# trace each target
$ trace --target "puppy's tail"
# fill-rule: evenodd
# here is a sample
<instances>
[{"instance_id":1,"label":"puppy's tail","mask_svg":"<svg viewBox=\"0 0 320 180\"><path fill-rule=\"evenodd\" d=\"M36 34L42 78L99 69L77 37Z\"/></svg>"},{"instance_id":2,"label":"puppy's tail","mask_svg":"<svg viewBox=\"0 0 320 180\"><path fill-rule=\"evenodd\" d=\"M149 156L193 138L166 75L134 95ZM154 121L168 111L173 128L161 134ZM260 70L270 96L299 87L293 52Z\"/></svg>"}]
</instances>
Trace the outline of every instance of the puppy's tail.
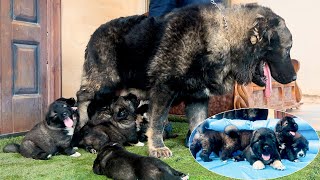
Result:
<instances>
[{"instance_id":1,"label":"puppy's tail","mask_svg":"<svg viewBox=\"0 0 320 180\"><path fill-rule=\"evenodd\" d=\"M231 125L226 126L224 130L224 133L230 137L233 138L238 138L239 136L239 130L235 125L231 124Z\"/></svg>"},{"instance_id":2,"label":"puppy's tail","mask_svg":"<svg viewBox=\"0 0 320 180\"><path fill-rule=\"evenodd\" d=\"M8 153L19 153L20 151L20 145L18 144L13 143L11 144L6 145L3 149L3 152Z\"/></svg>"}]
</instances>

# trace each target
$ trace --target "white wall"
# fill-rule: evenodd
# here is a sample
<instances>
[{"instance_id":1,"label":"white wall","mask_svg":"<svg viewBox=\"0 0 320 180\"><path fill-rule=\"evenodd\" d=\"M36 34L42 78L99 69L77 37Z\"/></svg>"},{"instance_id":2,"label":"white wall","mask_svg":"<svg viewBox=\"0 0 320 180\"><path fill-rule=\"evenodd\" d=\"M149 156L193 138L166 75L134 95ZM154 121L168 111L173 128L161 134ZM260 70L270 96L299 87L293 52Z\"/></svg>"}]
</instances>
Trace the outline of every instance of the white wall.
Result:
<instances>
[{"instance_id":1,"label":"white wall","mask_svg":"<svg viewBox=\"0 0 320 180\"><path fill-rule=\"evenodd\" d=\"M305 1L297 0L259 0L258 3L269 7L276 13L285 19L287 25L291 32L293 36L293 47L291 51L291 57L300 61L301 63L300 71L298 73L298 77L297 81L302 90L302 94L320 95L320 58L319 54L320 50L320 0L303 0Z\"/></svg>"},{"instance_id":2,"label":"white wall","mask_svg":"<svg viewBox=\"0 0 320 180\"><path fill-rule=\"evenodd\" d=\"M146 12L146 0L91 0L61 0L62 6L61 12L62 14L62 95L65 97L75 97L77 91L79 90L85 49L91 35L100 25L115 18L138 14L142 14Z\"/></svg>"}]
</instances>

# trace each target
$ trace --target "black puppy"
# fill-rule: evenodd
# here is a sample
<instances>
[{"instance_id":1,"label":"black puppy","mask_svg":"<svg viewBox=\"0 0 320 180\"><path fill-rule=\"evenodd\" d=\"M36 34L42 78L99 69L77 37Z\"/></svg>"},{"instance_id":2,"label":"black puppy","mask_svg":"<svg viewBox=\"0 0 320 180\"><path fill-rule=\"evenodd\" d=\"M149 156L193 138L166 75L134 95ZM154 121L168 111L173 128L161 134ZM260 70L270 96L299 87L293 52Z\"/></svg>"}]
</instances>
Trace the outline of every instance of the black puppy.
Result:
<instances>
[{"instance_id":1,"label":"black puppy","mask_svg":"<svg viewBox=\"0 0 320 180\"><path fill-rule=\"evenodd\" d=\"M137 180L135 179L150 180L148 179L158 180L162 179L163 180L187 180L189 177L183 173L179 172L172 168L167 164L160 160L156 158L143 156L131 153L125 150L123 147L116 143L109 143L102 147L102 148L94 162L93 168L94 173L101 175L105 175L109 178L116 179Z\"/></svg>"},{"instance_id":2,"label":"black puppy","mask_svg":"<svg viewBox=\"0 0 320 180\"><path fill-rule=\"evenodd\" d=\"M291 161L297 161L297 155L295 151L293 146L294 142L295 136L300 137L301 137L300 133L298 136L298 125L292 117L287 116L278 121L275 127L275 132L279 145L278 149L282 158L287 159Z\"/></svg>"},{"instance_id":3,"label":"black puppy","mask_svg":"<svg viewBox=\"0 0 320 180\"><path fill-rule=\"evenodd\" d=\"M296 132L292 142L292 144L286 143L281 150L281 146L279 151L282 159L287 159L291 161L298 162L299 162L299 158L301 158L305 157L307 152L309 149L309 143L307 139L302 135L298 132Z\"/></svg>"},{"instance_id":4,"label":"black puppy","mask_svg":"<svg viewBox=\"0 0 320 180\"><path fill-rule=\"evenodd\" d=\"M265 165L269 165L269 164L274 168L280 170L284 170L285 166L281 163L281 160L280 155L277 149L277 140L274 131L268 128L260 128L256 130L255 130L250 141L250 145L246 147L242 154L236 157L235 156L235 161L243 161L245 158L250 164L255 169L264 169Z\"/></svg>"},{"instance_id":5,"label":"black puppy","mask_svg":"<svg viewBox=\"0 0 320 180\"><path fill-rule=\"evenodd\" d=\"M129 143L133 144L138 143L138 138L136 124L136 116L135 112L138 105L138 101L135 95L130 94L126 96L115 96L111 99L106 99L106 104L95 112L90 121L80 130L79 145L83 147L87 150L92 153L96 153L106 143L110 142L114 142L118 143L122 145Z\"/></svg>"},{"instance_id":6,"label":"black puppy","mask_svg":"<svg viewBox=\"0 0 320 180\"><path fill-rule=\"evenodd\" d=\"M35 125L26 135L22 141L21 145L15 144L9 144L3 148L3 152L18 152L25 157L29 158L45 160L49 159L52 156L61 153L76 157L80 156L81 154L75 151L71 145L71 141L76 123L77 123L77 112L73 108L75 102L73 98L68 99L64 98L60 98L51 104L47 113L45 120Z\"/></svg>"},{"instance_id":7,"label":"black puppy","mask_svg":"<svg viewBox=\"0 0 320 180\"><path fill-rule=\"evenodd\" d=\"M192 143L190 146L190 150L195 159L197 154L202 148L202 152L200 154L200 158L205 162L213 161L209 157L212 152L219 156L222 161L224 161L232 157L232 154L238 150L242 150L249 144L251 136L253 131L251 130L239 130L235 125L229 125L225 127L224 132L215 131L210 129L202 130L203 133L196 134L192 141ZM204 128L200 126L199 128ZM221 151L220 155L219 154L220 150Z\"/></svg>"}]
</instances>

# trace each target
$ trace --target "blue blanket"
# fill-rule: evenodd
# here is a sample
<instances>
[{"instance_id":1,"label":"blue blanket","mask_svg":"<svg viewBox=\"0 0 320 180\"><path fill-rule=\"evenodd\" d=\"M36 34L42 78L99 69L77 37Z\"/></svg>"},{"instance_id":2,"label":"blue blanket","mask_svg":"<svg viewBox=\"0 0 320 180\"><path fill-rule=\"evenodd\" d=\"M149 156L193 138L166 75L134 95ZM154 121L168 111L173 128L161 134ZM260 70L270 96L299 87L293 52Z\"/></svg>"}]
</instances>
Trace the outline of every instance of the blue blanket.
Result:
<instances>
[{"instance_id":1,"label":"blue blanket","mask_svg":"<svg viewBox=\"0 0 320 180\"><path fill-rule=\"evenodd\" d=\"M266 168L262 170L254 170L250 164L246 161L238 162L234 162L230 159L225 163L223 162L217 157L212 153L209 157L214 160L210 162L203 162L199 156L201 151L197 153L196 160L204 167L211 171L221 175L233 178L248 179L267 179L280 177L288 175L293 173L307 166L316 156L319 150L319 138L315 130L305 121L298 118L295 118L296 123L300 126L298 131L309 141L309 150L305 158L300 158L300 162L292 162L288 160L284 159L282 161L286 168L284 171L275 170L270 166L266 166ZM254 130L260 127L267 127L273 130L275 126L279 119L273 119L253 121L224 119L218 120L213 118L209 118L205 121L207 121L209 125L208 129L219 131L223 131L225 127L230 124L236 125L239 129L243 129ZM189 138L191 143L195 133L195 132L194 130Z\"/></svg>"}]
</instances>

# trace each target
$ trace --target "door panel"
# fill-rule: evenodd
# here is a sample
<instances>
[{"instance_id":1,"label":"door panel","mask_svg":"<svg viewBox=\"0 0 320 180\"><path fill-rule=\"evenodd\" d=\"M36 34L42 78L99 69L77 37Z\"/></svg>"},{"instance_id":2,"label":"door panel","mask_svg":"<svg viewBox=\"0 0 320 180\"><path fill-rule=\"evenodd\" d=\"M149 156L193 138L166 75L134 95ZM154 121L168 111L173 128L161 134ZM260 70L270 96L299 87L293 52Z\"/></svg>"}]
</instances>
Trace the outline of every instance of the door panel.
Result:
<instances>
[{"instance_id":1,"label":"door panel","mask_svg":"<svg viewBox=\"0 0 320 180\"><path fill-rule=\"evenodd\" d=\"M0 62L1 71L0 75L1 105L0 134L7 134L19 132L24 132L29 130L38 122L42 121L47 108L49 99L53 99L52 95L48 95L48 83L48 76L54 67L47 65L51 64L48 52L48 45L53 43L48 41L48 35L51 31L48 29L47 20L51 17L47 17L48 11L50 4L56 2L55 0L0 0L0 11L1 17L0 28L1 64ZM55 90L54 83L50 88ZM62 72L54 71L57 75ZM55 53L52 49L50 52Z\"/></svg>"}]
</instances>

